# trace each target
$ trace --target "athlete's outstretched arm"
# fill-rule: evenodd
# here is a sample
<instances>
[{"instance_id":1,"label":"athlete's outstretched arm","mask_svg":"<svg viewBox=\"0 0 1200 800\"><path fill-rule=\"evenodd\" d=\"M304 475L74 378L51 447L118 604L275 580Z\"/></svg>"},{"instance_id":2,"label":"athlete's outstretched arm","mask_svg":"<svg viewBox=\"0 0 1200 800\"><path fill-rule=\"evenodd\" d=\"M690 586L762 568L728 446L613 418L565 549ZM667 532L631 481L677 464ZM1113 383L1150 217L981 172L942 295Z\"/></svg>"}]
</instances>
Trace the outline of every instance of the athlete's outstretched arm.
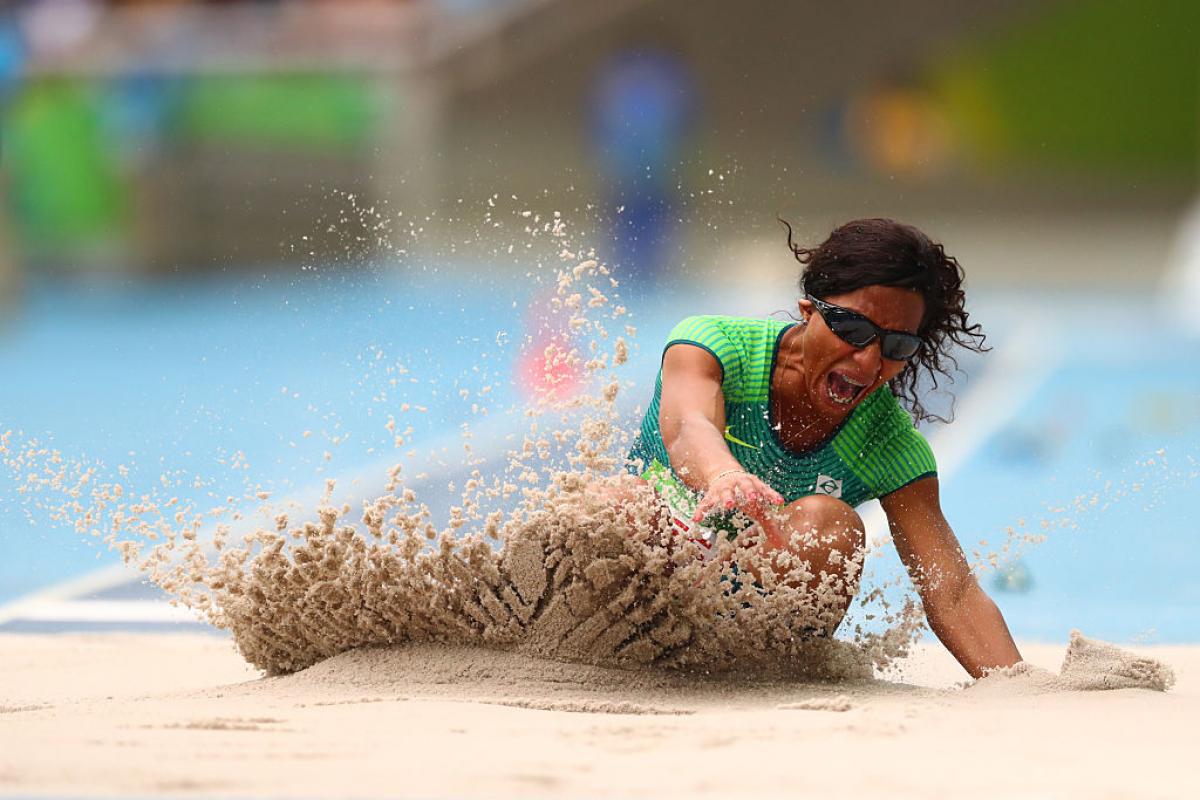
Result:
<instances>
[{"instance_id":1,"label":"athlete's outstretched arm","mask_svg":"<svg viewBox=\"0 0 1200 800\"><path fill-rule=\"evenodd\" d=\"M977 679L989 668L1012 666L1022 660L999 609L980 587L951 528L940 508L939 486L936 476L919 480L881 499L898 552L920 593L930 627L968 673Z\"/></svg>"},{"instance_id":2,"label":"athlete's outstretched arm","mask_svg":"<svg viewBox=\"0 0 1200 800\"><path fill-rule=\"evenodd\" d=\"M725 418L721 366L709 352L700 347L679 343L668 348L663 359L659 422L662 437L672 468L689 487L705 493L696 510L697 520L718 509L783 503L783 497L757 477L743 471L724 440Z\"/></svg>"}]
</instances>

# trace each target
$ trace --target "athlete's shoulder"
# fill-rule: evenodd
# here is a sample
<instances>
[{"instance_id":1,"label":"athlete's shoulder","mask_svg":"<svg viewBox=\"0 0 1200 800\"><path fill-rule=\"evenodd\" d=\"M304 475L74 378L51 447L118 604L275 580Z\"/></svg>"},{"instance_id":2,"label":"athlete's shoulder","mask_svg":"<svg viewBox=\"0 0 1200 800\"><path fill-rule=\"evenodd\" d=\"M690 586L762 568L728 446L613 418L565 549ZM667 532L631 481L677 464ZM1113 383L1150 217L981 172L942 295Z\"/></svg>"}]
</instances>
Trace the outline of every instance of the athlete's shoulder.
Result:
<instances>
[{"instance_id":1,"label":"athlete's shoulder","mask_svg":"<svg viewBox=\"0 0 1200 800\"><path fill-rule=\"evenodd\" d=\"M914 428L911 415L903 409L889 385L885 384L876 389L862 401L854 411L854 416L876 424L885 423L895 424L906 423L908 427Z\"/></svg>"},{"instance_id":2,"label":"athlete's shoulder","mask_svg":"<svg viewBox=\"0 0 1200 800\"><path fill-rule=\"evenodd\" d=\"M917 428L909 412L905 410L889 387L883 385L860 403L851 422L843 431L846 435L845 440L839 443L844 456L853 460L860 475L877 497L891 492L919 478L936 474L937 468L935 456L926 438Z\"/></svg>"},{"instance_id":3,"label":"athlete's shoulder","mask_svg":"<svg viewBox=\"0 0 1200 800\"><path fill-rule=\"evenodd\" d=\"M860 449L872 449L885 446L892 450L913 448L924 451L930 448L924 436L917 428L910 413L904 409L888 385L878 388L860 403L853 413L851 419L843 429Z\"/></svg>"},{"instance_id":4,"label":"athlete's shoulder","mask_svg":"<svg viewBox=\"0 0 1200 800\"><path fill-rule=\"evenodd\" d=\"M776 333L772 324L778 321L768 319L722 315L696 315L685 318L674 327L668 337L666 349L681 344L697 346L709 352L718 362L722 371L722 381L727 384L732 380L735 384L742 380L746 367L757 364Z\"/></svg>"},{"instance_id":5,"label":"athlete's shoulder","mask_svg":"<svg viewBox=\"0 0 1200 800\"><path fill-rule=\"evenodd\" d=\"M747 317L709 314L689 316L680 321L671 331L667 341L704 341L714 338L721 338L741 344L771 339L790 324L773 318Z\"/></svg>"},{"instance_id":6,"label":"athlete's shoulder","mask_svg":"<svg viewBox=\"0 0 1200 800\"><path fill-rule=\"evenodd\" d=\"M738 331L752 329L760 327L769 320L763 318L747 317L713 314L688 315L678 323L673 330L716 329L724 331Z\"/></svg>"}]
</instances>

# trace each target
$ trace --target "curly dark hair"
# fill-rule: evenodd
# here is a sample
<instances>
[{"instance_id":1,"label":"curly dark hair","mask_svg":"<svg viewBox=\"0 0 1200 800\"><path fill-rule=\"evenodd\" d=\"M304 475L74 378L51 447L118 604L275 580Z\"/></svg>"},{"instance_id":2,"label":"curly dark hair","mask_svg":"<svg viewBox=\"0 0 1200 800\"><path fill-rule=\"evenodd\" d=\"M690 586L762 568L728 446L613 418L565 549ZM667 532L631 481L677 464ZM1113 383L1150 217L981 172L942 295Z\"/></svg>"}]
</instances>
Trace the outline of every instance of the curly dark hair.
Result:
<instances>
[{"instance_id":1,"label":"curly dark hair","mask_svg":"<svg viewBox=\"0 0 1200 800\"><path fill-rule=\"evenodd\" d=\"M927 411L916 391L922 375L931 381L930 389L937 389L940 376L952 384L959 364L950 349L956 345L974 352L987 352L986 339L979 324L971 324L964 306L963 271L957 260L917 228L884 217L854 220L837 227L824 242L814 248L804 248L794 243L792 226L786 220L778 219L787 229L787 244L803 268L798 285L802 294L824 299L872 285L900 287L920 292L925 302L924 316L917 332L924 341L919 352L888 385L917 421L934 420L947 423L951 420Z\"/></svg>"}]
</instances>

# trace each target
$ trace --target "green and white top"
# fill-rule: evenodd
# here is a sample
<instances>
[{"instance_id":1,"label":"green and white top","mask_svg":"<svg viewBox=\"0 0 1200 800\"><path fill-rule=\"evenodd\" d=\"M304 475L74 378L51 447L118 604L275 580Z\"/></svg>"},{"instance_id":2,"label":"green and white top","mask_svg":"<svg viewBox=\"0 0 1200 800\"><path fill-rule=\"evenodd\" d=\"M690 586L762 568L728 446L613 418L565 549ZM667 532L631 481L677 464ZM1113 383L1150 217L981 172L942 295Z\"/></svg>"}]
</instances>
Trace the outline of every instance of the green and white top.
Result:
<instances>
[{"instance_id":1,"label":"green and white top","mask_svg":"<svg viewBox=\"0 0 1200 800\"><path fill-rule=\"evenodd\" d=\"M919 479L936 474L936 462L928 444L886 384L860 402L832 435L823 443L802 453L785 448L778 435L778 426L771 417L770 390L771 377L782 336L794 323L775 320L710 315L689 317L673 328L664 350L682 342L708 350L721 365L726 424L725 438L733 455L745 469L766 482L789 502L813 494L832 495L852 506L886 495ZM628 470L660 486L671 468L659 426L662 377L660 368L653 397L628 458ZM672 483L681 483L671 471Z\"/></svg>"}]
</instances>

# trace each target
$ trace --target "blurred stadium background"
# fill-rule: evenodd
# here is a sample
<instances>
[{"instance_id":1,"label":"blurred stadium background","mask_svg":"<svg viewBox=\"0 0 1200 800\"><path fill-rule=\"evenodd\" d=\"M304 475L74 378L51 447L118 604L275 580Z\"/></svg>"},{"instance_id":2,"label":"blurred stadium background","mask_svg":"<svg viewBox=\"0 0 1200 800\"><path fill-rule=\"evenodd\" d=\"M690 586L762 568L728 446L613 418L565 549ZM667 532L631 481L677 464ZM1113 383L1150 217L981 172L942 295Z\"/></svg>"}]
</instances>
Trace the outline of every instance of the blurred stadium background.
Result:
<instances>
[{"instance_id":1,"label":"blurred stadium background","mask_svg":"<svg viewBox=\"0 0 1200 800\"><path fill-rule=\"evenodd\" d=\"M1072 623L1097 635L1195 641L1200 635L1200 549L1190 508L1200 436L1200 313L1200 211L1195 210L1200 147L1200 5L1188 0L1010 0L738 4L708 0L292 0L288 2L115 2L40 0L7 3L0 12L0 429L46 438L78 458L137 462L132 474L152 485L165 470L209 474L246 454L256 484L294 493L319 477L369 471L385 412L362 372L363 354L376 347L417 375L443 375L466 387L481 341L532 326L525 308L538 297L534 260L487 216L496 205L546 215L560 209L583 241L614 265L641 330L636 394L646 391L661 336L677 316L698 311L764 313L791 306L796 271L774 217L791 218L806 241L855 216L893 215L924 228L965 264L975 314L995 336L993 360L965 361L960 427L937 428L947 509L965 545L1047 517L1077 526L998 575L993 585L1019 636L1060 639ZM71 584L114 560L44 520L30 522L14 484L0 483L0 628L163 619L129 612L113 579ZM443 385L415 436L456 435L464 412ZM517 351L501 349L501 404L527 393ZM1149 482L1153 496L1101 514L1086 498L1136 495ZM245 477L224 476L205 491L239 491ZM88 592L108 592L109 606L70 605ZM349 433L361 447L336 449Z\"/></svg>"}]
</instances>

